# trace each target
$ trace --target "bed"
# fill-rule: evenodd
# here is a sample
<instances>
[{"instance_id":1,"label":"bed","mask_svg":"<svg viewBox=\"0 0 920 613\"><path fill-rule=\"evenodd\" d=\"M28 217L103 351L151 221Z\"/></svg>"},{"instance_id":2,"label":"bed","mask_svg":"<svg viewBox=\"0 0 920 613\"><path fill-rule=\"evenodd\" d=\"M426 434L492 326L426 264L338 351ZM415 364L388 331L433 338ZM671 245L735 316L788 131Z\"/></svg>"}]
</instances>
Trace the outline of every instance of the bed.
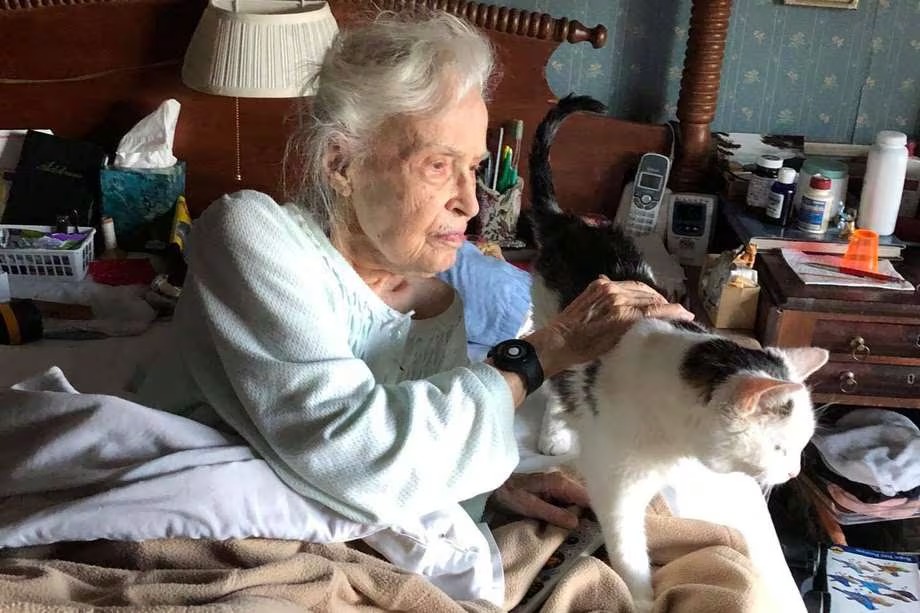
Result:
<instances>
[{"instance_id":1,"label":"bed","mask_svg":"<svg viewBox=\"0 0 920 613\"><path fill-rule=\"evenodd\" d=\"M197 93L181 85L178 67L205 0L0 0L0 33L9 52L0 57L0 127L42 127L66 137L91 139L111 151L123 133L164 99L174 96L183 106L174 150L188 166L187 197L196 215L221 194L237 189L232 151L233 100ZM37 602L44 610L91 605L178 608L195 605L216 610L348 610L359 607L423 611L497 611L495 605L480 601L457 602L423 581L357 549L336 545L310 545L294 539L160 539L139 542L63 543L25 550L8 548L0 553L0 602ZM720 515L685 492L669 497L678 517L662 509L649 518L660 529L652 546L659 564L658 589L666 591L661 611L747 610L760 602L751 585L770 585L786 611L800 606L763 503L754 491L745 506L725 505ZM377 7L398 10L420 5L460 14L484 30L495 44L503 74L490 103L490 118L495 125L513 116L534 127L555 99L541 74L559 44L605 45L607 29L549 15L460 0L331 0L330 5L341 28L362 21ZM670 152L673 140L668 126L635 123L610 117L574 117L563 127L553 151L559 201L575 212L614 215L623 185L644 151ZM693 7L680 96L671 187L683 191L705 189L711 178L710 124L715 113L731 0L696 0ZM142 336L89 342L44 342L0 352L0 387L5 387L55 363L78 390L97 394L124 392L136 364L169 347L164 325L156 324ZM244 186L279 196L289 100L241 99L240 116ZM505 565L505 608L517 603L532 587L542 565L566 534L531 522L513 522L494 531ZM595 608L629 610L622 584L595 558L590 558L552 594L548 610ZM736 484L696 481L695 488L717 487L726 496ZM63 393L65 383L58 381L40 393ZM533 435L526 422L521 423L521 440ZM712 588L687 592L690 584Z\"/></svg>"}]
</instances>

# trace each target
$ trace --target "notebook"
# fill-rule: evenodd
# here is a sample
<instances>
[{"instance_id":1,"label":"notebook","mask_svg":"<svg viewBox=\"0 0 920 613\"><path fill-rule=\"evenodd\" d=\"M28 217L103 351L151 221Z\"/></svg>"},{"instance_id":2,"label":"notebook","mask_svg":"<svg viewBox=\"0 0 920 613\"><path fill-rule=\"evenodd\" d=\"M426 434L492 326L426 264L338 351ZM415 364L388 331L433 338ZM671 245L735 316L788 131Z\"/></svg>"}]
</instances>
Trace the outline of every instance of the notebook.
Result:
<instances>
[{"instance_id":1,"label":"notebook","mask_svg":"<svg viewBox=\"0 0 920 613\"><path fill-rule=\"evenodd\" d=\"M830 230L824 234L818 235L802 231L790 226L785 228L767 223L750 214L740 204L722 201L720 205L729 224L743 242L753 244L760 251L784 249L791 249L810 253L842 255L846 250L849 240L840 236L838 230ZM902 250L908 245L895 236L879 236L879 257L887 259L900 258Z\"/></svg>"},{"instance_id":2,"label":"notebook","mask_svg":"<svg viewBox=\"0 0 920 613\"><path fill-rule=\"evenodd\" d=\"M67 139L29 129L25 137L10 188L8 201L3 216L3 223L10 224L55 226L58 216L65 215L69 216L76 210L76 226L94 226L98 215L99 187L99 172L104 159L104 151L94 143Z\"/></svg>"},{"instance_id":3,"label":"notebook","mask_svg":"<svg viewBox=\"0 0 920 613\"><path fill-rule=\"evenodd\" d=\"M887 260L879 260L877 272L900 279L900 281L889 281L857 276L835 271L813 267L808 264L814 263L839 266L841 258L835 255L810 254L796 250L783 248L780 252L786 262L804 284L809 285L827 285L908 291L914 291L914 286L895 270L891 262Z\"/></svg>"}]
</instances>

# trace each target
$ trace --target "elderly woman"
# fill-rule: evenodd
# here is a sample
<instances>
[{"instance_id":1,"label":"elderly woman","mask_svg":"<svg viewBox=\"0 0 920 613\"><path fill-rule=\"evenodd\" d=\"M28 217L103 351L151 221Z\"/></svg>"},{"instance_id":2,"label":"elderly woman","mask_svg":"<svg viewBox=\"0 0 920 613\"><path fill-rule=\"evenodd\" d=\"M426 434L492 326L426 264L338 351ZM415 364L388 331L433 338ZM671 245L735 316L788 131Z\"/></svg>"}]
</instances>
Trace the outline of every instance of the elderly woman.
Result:
<instances>
[{"instance_id":1,"label":"elderly woman","mask_svg":"<svg viewBox=\"0 0 920 613\"><path fill-rule=\"evenodd\" d=\"M478 211L475 173L486 153L487 88L493 69L492 51L484 37L460 19L440 14L414 23L387 18L339 35L320 68L311 111L288 153L302 164L303 187L295 201L282 207L264 194L244 190L220 199L196 222L189 257L189 274L175 316L179 359L153 371L141 391L144 402L239 432L291 489L357 522L393 525L499 489L494 499L512 510L572 527L576 517L542 499L581 504L588 502L580 486L557 473L508 479L519 460L513 430L515 409L545 378L611 350L625 327L639 316L690 318L689 314L643 285L598 280L553 322L512 344L502 343L483 364L467 362L462 303L453 289L435 276L453 265L468 222Z\"/></svg>"}]
</instances>

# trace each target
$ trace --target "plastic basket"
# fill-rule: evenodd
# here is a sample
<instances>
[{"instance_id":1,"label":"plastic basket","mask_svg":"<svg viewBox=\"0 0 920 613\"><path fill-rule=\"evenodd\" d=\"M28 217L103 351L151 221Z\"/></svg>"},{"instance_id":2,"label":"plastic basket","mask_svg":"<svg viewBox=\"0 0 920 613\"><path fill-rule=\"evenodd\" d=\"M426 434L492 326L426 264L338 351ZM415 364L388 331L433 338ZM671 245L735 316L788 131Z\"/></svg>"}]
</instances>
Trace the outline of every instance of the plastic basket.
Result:
<instances>
[{"instance_id":1,"label":"plastic basket","mask_svg":"<svg viewBox=\"0 0 920 613\"><path fill-rule=\"evenodd\" d=\"M83 280L94 257L94 239L95 229L88 227L78 227L79 232L88 232L87 236L77 248L65 250L61 249L18 249L8 248L0 249L0 271L16 277L44 278L77 281ZM46 226L18 225L0 225L0 228L9 229L34 230L44 232L52 232L53 228Z\"/></svg>"}]
</instances>

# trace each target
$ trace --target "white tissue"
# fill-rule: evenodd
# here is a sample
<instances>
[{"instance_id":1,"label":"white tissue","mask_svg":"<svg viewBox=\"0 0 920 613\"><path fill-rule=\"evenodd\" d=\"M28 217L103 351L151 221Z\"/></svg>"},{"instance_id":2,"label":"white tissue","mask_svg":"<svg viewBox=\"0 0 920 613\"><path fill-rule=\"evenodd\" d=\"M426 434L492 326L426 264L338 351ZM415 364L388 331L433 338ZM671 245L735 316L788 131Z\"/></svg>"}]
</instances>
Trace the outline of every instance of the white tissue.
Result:
<instances>
[{"instance_id":1,"label":"white tissue","mask_svg":"<svg viewBox=\"0 0 920 613\"><path fill-rule=\"evenodd\" d=\"M175 131L181 105L176 99L167 99L155 111L138 122L121 140L116 151L114 166L129 168L166 168L172 166L178 161L172 152Z\"/></svg>"}]
</instances>

